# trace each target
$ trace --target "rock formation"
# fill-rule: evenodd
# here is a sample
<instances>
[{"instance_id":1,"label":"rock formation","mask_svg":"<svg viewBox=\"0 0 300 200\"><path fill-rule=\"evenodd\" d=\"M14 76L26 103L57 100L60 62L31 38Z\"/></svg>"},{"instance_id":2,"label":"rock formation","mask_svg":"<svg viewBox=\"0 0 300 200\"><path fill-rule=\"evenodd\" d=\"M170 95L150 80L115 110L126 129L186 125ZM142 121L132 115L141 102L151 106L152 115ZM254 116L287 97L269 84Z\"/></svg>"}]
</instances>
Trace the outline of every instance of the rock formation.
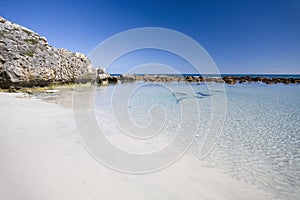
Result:
<instances>
[{"instance_id":1,"label":"rock formation","mask_svg":"<svg viewBox=\"0 0 300 200\"><path fill-rule=\"evenodd\" d=\"M116 77L116 78L122 82L144 81L145 82L174 82L172 81L181 82L209 82L224 83L229 84L244 83L259 82L267 84L275 84L279 83L288 84L300 83L300 79L298 78L275 78L261 77L239 76L229 76L219 77L199 76L195 76L163 75L138 75L126 74Z\"/></svg>"},{"instance_id":2,"label":"rock formation","mask_svg":"<svg viewBox=\"0 0 300 200\"><path fill-rule=\"evenodd\" d=\"M105 85L112 83L117 83L118 81L118 77L110 76L110 74L106 72L104 68L103 67L99 67L97 70L97 73L96 82L100 84Z\"/></svg>"},{"instance_id":3,"label":"rock formation","mask_svg":"<svg viewBox=\"0 0 300 200\"><path fill-rule=\"evenodd\" d=\"M96 78L96 73L89 59L84 55L80 53L76 53L63 49L58 49L48 44L46 38L40 36L36 33L22 26L13 23L5 19L0 16L0 88L8 88L12 86L30 87L35 86L45 86L54 83L73 83L77 81L82 82L89 82Z\"/></svg>"}]
</instances>

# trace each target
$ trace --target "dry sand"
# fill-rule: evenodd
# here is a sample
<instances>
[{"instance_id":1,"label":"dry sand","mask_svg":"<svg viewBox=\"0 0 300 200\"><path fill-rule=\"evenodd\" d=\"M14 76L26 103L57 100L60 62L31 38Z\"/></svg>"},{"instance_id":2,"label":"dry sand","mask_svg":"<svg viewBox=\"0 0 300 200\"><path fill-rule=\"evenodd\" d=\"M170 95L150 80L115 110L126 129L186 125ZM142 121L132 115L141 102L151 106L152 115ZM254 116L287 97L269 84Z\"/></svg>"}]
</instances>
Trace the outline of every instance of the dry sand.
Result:
<instances>
[{"instance_id":1,"label":"dry sand","mask_svg":"<svg viewBox=\"0 0 300 200\"><path fill-rule=\"evenodd\" d=\"M185 156L173 165L163 170L151 174L139 175L124 174L105 167L94 159L81 144L77 135L71 108L35 99L21 98L23 94L0 93L0 200L73 200L104 200L135 199L142 200L147 199L151 200L170 199L195 199L199 200L204 199L271 199L272 197L253 186L247 185L224 174L215 169L203 167L199 160Z\"/></svg>"}]
</instances>

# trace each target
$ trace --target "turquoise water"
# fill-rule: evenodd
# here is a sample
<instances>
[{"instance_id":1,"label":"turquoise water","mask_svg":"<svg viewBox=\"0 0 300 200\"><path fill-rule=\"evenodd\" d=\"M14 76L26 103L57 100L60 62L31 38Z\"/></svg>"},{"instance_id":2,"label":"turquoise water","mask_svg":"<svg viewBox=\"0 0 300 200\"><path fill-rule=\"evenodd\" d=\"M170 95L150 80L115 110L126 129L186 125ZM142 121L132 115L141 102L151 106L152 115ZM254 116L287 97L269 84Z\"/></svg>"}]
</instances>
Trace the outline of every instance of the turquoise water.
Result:
<instances>
[{"instance_id":1,"label":"turquoise water","mask_svg":"<svg viewBox=\"0 0 300 200\"><path fill-rule=\"evenodd\" d=\"M210 162L215 164L215 166L221 168L227 173L237 178L252 184L258 185L266 191L270 192L280 199L298 199L300 195L300 95L300 85L273 85L267 86L263 84L250 84L248 85L235 85L226 87L227 101L227 113L224 128L216 146L208 158Z\"/></svg>"},{"instance_id":2,"label":"turquoise water","mask_svg":"<svg viewBox=\"0 0 300 200\"><path fill-rule=\"evenodd\" d=\"M273 85L267 85L259 83L225 85L225 91L217 83L210 83L210 88L203 84L171 83L153 84L134 83L117 85L120 90L116 90L115 86L99 87L96 93L96 112L99 121L106 125L107 131L111 133L119 130L114 128L114 121L117 121L119 127L130 128L130 126L147 127L155 120L164 121L163 126L159 129L160 124L153 125L153 129L160 131L151 134L148 129L134 136L153 136L150 140L156 138L155 147L151 145L143 149L146 153L160 149L173 142L175 137L180 139L175 141L177 149L184 148L189 141L191 133L194 137L193 142L187 153L197 158L207 166L218 169L238 180L254 185L263 190L274 195L278 199L298 199L300 193L300 85L285 85L281 84ZM209 140L205 140L212 123L213 119L223 125L221 130L216 130L215 135ZM120 114L118 105L126 104L130 121L124 120L115 116ZM128 98L122 92L129 90L138 87ZM207 145L208 151L203 148L203 140ZM227 111L213 113L213 109ZM203 151L210 152L203 158ZM225 109L222 100L226 96ZM215 113L218 118L212 118ZM161 146L158 141L163 141Z\"/></svg>"}]
</instances>

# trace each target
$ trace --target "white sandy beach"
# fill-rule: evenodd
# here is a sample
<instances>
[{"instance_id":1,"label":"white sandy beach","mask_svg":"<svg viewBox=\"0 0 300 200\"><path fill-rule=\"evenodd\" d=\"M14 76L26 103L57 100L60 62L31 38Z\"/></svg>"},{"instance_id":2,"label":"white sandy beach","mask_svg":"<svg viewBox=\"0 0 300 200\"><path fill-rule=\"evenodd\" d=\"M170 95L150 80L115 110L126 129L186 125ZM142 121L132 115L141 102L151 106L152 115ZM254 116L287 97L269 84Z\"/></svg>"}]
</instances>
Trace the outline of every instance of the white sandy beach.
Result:
<instances>
[{"instance_id":1,"label":"white sandy beach","mask_svg":"<svg viewBox=\"0 0 300 200\"><path fill-rule=\"evenodd\" d=\"M38 99L18 98L24 94L0 93L0 200L65 200L69 199L76 200L98 200L103 199L107 200L128 199L135 200L154 199L158 200L163 199L219 199L238 199L271 199L272 197L253 186L234 179L212 168L203 167L198 160L185 156L173 165L163 170L154 173L142 175L133 175L120 173L106 167L95 160L84 148L78 138L71 108L42 101Z\"/></svg>"}]
</instances>

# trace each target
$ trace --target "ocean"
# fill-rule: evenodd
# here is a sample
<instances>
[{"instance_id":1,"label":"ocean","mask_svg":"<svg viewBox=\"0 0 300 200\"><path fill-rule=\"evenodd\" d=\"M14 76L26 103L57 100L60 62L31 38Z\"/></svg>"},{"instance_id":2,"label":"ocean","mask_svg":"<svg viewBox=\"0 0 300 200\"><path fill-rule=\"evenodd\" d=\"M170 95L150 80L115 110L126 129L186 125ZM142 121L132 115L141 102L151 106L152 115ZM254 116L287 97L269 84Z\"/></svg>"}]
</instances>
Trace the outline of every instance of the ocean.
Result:
<instances>
[{"instance_id":1,"label":"ocean","mask_svg":"<svg viewBox=\"0 0 300 200\"><path fill-rule=\"evenodd\" d=\"M153 154L171 146L175 154L183 153L197 159L206 167L217 169L237 180L247 183L273 195L275 199L299 199L300 193L300 85L296 84L285 85L281 84L268 85L261 83L248 83L231 85L215 83L202 84L190 83L150 83L136 82L132 83L103 86L96 88L95 111L99 126L110 142L121 150L134 154ZM299 75L281 75L285 78L299 78ZM166 164L162 161L161 165Z\"/></svg>"}]
</instances>

